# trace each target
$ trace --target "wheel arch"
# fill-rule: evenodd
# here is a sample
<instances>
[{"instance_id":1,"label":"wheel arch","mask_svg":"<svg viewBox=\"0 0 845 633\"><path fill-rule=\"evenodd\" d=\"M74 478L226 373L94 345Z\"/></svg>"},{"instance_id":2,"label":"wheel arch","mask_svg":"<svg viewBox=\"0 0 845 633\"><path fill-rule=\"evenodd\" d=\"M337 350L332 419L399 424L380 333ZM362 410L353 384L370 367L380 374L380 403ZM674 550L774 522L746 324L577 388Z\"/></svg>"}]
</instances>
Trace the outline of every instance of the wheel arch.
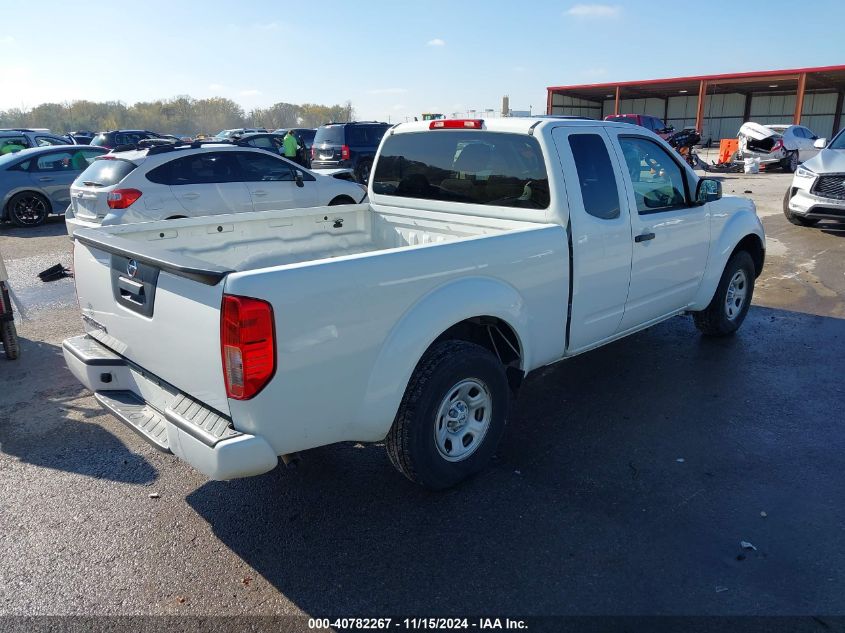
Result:
<instances>
[{"instance_id":1,"label":"wheel arch","mask_svg":"<svg viewBox=\"0 0 845 633\"><path fill-rule=\"evenodd\" d=\"M514 389L518 387L526 367L530 367L529 347L527 343L528 317L522 297L515 288L501 281L490 278L473 277L457 280L435 289L415 303L394 326L386 338L372 368L362 406L358 417L360 424L373 430L373 435L382 438L387 434L413 372L427 350L437 342L451 338L473 342L482 345L504 360L509 381ZM491 341L488 327L499 330L493 332ZM498 353L494 350L497 344L500 348Z\"/></svg>"},{"instance_id":2,"label":"wheel arch","mask_svg":"<svg viewBox=\"0 0 845 633\"><path fill-rule=\"evenodd\" d=\"M732 256L739 250L747 250L755 264L755 278L760 276L765 262L765 234L761 223L753 208L731 215L719 230L714 226L714 232L719 231L718 236L714 237L709 258L697 295L689 308L694 311L706 309L715 293L725 267Z\"/></svg>"}]
</instances>

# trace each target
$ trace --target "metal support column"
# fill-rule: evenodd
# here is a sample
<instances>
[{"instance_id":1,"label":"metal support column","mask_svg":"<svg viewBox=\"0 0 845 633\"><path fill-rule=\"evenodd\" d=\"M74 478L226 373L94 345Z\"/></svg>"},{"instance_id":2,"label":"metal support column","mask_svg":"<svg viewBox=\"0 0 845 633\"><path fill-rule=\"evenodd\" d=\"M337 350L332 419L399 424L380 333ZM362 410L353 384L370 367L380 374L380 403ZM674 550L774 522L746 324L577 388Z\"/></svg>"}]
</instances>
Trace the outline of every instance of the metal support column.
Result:
<instances>
[{"instance_id":1,"label":"metal support column","mask_svg":"<svg viewBox=\"0 0 845 633\"><path fill-rule=\"evenodd\" d=\"M806 73L802 73L799 75L798 82L795 111L793 119L793 124L797 125L800 124L803 106L806 84Z\"/></svg>"},{"instance_id":2,"label":"metal support column","mask_svg":"<svg viewBox=\"0 0 845 633\"><path fill-rule=\"evenodd\" d=\"M697 109L695 128L701 133L703 132L703 122L705 107L705 102L707 86L707 80L700 80Z\"/></svg>"},{"instance_id":3,"label":"metal support column","mask_svg":"<svg viewBox=\"0 0 845 633\"><path fill-rule=\"evenodd\" d=\"M839 131L843 108L843 101L845 98L845 92L839 91L837 94L837 98L834 117L833 130L832 135L835 135Z\"/></svg>"},{"instance_id":4,"label":"metal support column","mask_svg":"<svg viewBox=\"0 0 845 633\"><path fill-rule=\"evenodd\" d=\"M619 110L620 106L620 87L616 85L615 92L614 115L618 115L620 114Z\"/></svg>"}]
</instances>

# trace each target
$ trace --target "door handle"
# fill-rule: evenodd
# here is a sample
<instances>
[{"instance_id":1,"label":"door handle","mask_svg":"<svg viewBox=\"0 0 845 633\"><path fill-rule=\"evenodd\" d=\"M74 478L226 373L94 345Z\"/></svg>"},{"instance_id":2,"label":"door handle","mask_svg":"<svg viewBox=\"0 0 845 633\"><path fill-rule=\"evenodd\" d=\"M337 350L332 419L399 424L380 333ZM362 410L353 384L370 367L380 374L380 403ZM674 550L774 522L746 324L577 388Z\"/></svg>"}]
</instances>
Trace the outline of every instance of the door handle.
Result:
<instances>
[{"instance_id":1,"label":"door handle","mask_svg":"<svg viewBox=\"0 0 845 633\"><path fill-rule=\"evenodd\" d=\"M268 195L268 192L265 190L258 190L251 192L256 196L264 196Z\"/></svg>"},{"instance_id":2,"label":"door handle","mask_svg":"<svg viewBox=\"0 0 845 633\"><path fill-rule=\"evenodd\" d=\"M52 182L54 179L51 177L40 177L39 180L41 182Z\"/></svg>"},{"instance_id":3,"label":"door handle","mask_svg":"<svg viewBox=\"0 0 845 633\"><path fill-rule=\"evenodd\" d=\"M192 192L191 193L187 193L182 195L183 198L188 200L192 200L197 199L200 195L200 194Z\"/></svg>"},{"instance_id":4,"label":"door handle","mask_svg":"<svg viewBox=\"0 0 845 633\"><path fill-rule=\"evenodd\" d=\"M651 232L649 233L645 233L635 236L635 243L639 243L651 240L656 237L655 233Z\"/></svg>"}]
</instances>

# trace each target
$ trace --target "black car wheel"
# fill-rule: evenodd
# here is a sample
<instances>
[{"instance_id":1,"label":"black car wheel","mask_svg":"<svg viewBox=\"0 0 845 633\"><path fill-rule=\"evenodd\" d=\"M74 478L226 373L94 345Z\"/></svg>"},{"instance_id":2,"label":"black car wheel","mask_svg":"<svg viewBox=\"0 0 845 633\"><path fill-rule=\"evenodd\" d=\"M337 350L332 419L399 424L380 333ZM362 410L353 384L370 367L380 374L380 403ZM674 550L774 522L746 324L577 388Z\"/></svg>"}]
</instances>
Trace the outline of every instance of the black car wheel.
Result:
<instances>
[{"instance_id":1,"label":"black car wheel","mask_svg":"<svg viewBox=\"0 0 845 633\"><path fill-rule=\"evenodd\" d=\"M791 188L786 191L783 201L783 213L787 220L794 225L807 227L816 225L819 221L819 219L802 217L793 213L789 208L789 202L791 198L792 190Z\"/></svg>"},{"instance_id":2,"label":"black car wheel","mask_svg":"<svg viewBox=\"0 0 845 633\"><path fill-rule=\"evenodd\" d=\"M49 203L45 197L35 192L22 192L12 197L7 206L7 217L16 225L22 227L38 226L44 223L50 210Z\"/></svg>"}]
</instances>

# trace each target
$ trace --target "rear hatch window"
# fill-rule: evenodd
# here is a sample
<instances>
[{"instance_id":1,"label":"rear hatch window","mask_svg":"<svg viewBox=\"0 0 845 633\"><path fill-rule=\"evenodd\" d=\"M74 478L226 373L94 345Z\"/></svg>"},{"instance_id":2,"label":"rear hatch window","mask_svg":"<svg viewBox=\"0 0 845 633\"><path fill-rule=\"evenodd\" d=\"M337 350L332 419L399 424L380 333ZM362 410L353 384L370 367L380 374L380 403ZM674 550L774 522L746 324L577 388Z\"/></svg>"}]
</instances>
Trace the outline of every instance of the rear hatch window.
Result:
<instances>
[{"instance_id":1,"label":"rear hatch window","mask_svg":"<svg viewBox=\"0 0 845 633\"><path fill-rule=\"evenodd\" d=\"M549 185L542 152L537 139L525 135L482 131L434 131L391 135L384 141L372 181L373 193L402 197L499 206L540 209L549 207Z\"/></svg>"},{"instance_id":2,"label":"rear hatch window","mask_svg":"<svg viewBox=\"0 0 845 633\"><path fill-rule=\"evenodd\" d=\"M95 159L92 164L83 171L74 183L75 186L96 187L107 187L118 184L122 180L137 167L134 163L121 159Z\"/></svg>"},{"instance_id":3,"label":"rear hatch window","mask_svg":"<svg viewBox=\"0 0 845 633\"><path fill-rule=\"evenodd\" d=\"M313 144L319 146L323 144L334 145L343 145L345 142L344 125L331 125L319 128L316 133Z\"/></svg>"},{"instance_id":4,"label":"rear hatch window","mask_svg":"<svg viewBox=\"0 0 845 633\"><path fill-rule=\"evenodd\" d=\"M366 126L351 126L348 131L348 145L356 147L377 147L389 126L380 126L368 125Z\"/></svg>"}]
</instances>

